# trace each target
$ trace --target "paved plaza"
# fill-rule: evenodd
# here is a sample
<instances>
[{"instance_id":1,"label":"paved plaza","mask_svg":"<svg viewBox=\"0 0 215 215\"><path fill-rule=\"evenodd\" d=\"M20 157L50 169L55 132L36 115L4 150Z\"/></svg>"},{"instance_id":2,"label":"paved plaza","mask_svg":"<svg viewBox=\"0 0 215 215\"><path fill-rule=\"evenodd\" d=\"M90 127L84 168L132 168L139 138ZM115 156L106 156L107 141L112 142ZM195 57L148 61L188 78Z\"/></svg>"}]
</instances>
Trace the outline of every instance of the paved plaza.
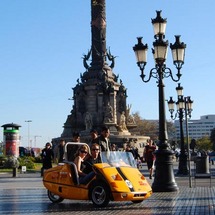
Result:
<instances>
[{"instance_id":1,"label":"paved plaza","mask_svg":"<svg viewBox=\"0 0 215 215\"><path fill-rule=\"evenodd\" d=\"M192 180L192 188L189 187L190 182L188 177L183 176L175 178L179 188L179 192L165 192L153 193L151 197L139 204L134 204L130 202L110 202L108 206L104 208L94 208L91 201L81 201L65 200L59 204L55 204L51 203L47 196L47 192L42 183L42 179L39 173L32 173L18 174L16 178L12 178L12 174L0 174L0 213L5 215L8 214L55 214L70 214L77 215L75 214L84 215L96 214L103 215L109 214L138 215L142 214L149 215L153 215L157 214L161 215L176 214L197 214L201 215L206 214L215 214L215 178L210 181L208 178ZM146 177L148 177L148 173L145 167L142 171ZM177 168L177 164L175 164L173 169ZM151 184L154 181L149 179Z\"/></svg>"}]
</instances>

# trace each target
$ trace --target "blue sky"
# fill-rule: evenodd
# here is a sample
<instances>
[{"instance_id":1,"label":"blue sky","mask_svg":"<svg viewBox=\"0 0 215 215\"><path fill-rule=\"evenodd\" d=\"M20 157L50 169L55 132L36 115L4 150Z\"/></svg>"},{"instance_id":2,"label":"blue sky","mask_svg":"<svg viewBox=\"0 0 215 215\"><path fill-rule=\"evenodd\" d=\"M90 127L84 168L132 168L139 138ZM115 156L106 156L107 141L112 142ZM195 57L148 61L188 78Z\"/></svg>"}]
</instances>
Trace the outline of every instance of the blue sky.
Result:
<instances>
[{"instance_id":1,"label":"blue sky","mask_svg":"<svg viewBox=\"0 0 215 215\"><path fill-rule=\"evenodd\" d=\"M1 94L0 101L0 125L13 122L21 125L20 134L22 138L21 145L28 146L28 124L25 120L32 120L30 124L30 138L32 142L32 146L43 147L46 142L51 140L51 138L60 136L63 130L62 126L71 110L73 103L67 99L72 97L72 87L76 86L76 81L85 70L82 63L82 57L91 47L91 30L90 26L91 16L90 0L0 0L0 71L1 79L0 90ZM175 42L174 35L181 35L181 40L187 44L185 63L182 69L182 77L180 82L184 89L184 96L190 96L194 101L194 109L192 113L192 119L199 119L201 115L214 114L215 101L212 97L215 77L213 68L215 47L214 38L215 33L214 26L214 16L215 0L210 0L131 0L106 0L107 26L107 48L110 48L113 55L117 56L114 73L119 75L127 89L128 96L127 103L132 105L132 112L139 112L143 119L158 119L158 91L155 78L148 83L142 83L132 47L137 43L136 37L142 36L144 42L149 45L148 61L146 68L146 74L153 66L153 58L150 51L153 43L153 30L150 19L156 17L156 10L162 10L162 17L167 19L166 39L171 43ZM178 85L169 78L164 80L165 84L165 94L167 100L171 95L176 99L175 87ZM167 66L171 68L175 74L176 70L172 63L172 57L169 49ZM167 119L171 119L167 107L166 112ZM3 129L1 130L0 141L3 141ZM36 138L35 144L35 136L42 136Z\"/></svg>"}]
</instances>

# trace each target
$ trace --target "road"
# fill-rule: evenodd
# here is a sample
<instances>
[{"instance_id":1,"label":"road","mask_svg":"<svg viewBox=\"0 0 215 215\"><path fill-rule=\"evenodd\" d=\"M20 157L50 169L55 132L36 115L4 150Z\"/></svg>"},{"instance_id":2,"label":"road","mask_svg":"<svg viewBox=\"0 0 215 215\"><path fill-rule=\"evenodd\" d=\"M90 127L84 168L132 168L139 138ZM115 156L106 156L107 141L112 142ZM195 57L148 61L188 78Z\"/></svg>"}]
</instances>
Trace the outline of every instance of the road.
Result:
<instances>
[{"instance_id":1,"label":"road","mask_svg":"<svg viewBox=\"0 0 215 215\"><path fill-rule=\"evenodd\" d=\"M176 177L176 181L179 187L179 191L175 192L153 193L151 197L139 204L134 204L131 202L111 202L106 208L95 208L91 202L92 201L80 201L64 200L62 203L58 204L51 203L47 196L47 192L43 185L42 180L39 173L29 174L19 174L17 178L13 178L12 175L4 174L0 174L0 211L2 215L11 214L21 215L26 214L30 215L35 214L55 214L92 215L100 215L113 214L119 215L156 214L184 214L214 214L215 208L215 180L213 179L210 187L209 179L200 179L196 181L197 186L189 189L189 181L188 177ZM146 167L143 171L147 177ZM177 164L175 164L173 168L177 168ZM148 181L152 183L153 179Z\"/></svg>"}]
</instances>

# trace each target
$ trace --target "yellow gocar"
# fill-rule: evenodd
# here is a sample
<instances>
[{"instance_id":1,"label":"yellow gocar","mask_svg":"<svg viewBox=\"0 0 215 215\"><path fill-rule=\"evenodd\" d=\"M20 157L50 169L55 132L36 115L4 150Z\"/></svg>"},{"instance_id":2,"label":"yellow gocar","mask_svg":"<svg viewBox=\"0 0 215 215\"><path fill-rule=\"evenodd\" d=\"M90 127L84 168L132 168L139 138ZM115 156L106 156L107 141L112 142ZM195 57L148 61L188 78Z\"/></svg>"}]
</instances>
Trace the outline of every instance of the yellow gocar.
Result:
<instances>
[{"instance_id":1,"label":"yellow gocar","mask_svg":"<svg viewBox=\"0 0 215 215\"><path fill-rule=\"evenodd\" d=\"M101 163L94 164L93 168L96 174L94 178L87 184L80 184L76 166L73 162L75 153L81 145L86 143L74 143L70 142L66 144L65 153L66 160L57 166L47 170L44 172L43 181L44 186L48 189L48 196L51 201L55 203L61 202L65 199L78 200L91 200L95 206L102 207L108 205L109 201L131 201L134 203L139 203L150 197L152 193L152 189L143 174L137 169L134 157L130 152L113 151L100 153Z\"/></svg>"}]
</instances>

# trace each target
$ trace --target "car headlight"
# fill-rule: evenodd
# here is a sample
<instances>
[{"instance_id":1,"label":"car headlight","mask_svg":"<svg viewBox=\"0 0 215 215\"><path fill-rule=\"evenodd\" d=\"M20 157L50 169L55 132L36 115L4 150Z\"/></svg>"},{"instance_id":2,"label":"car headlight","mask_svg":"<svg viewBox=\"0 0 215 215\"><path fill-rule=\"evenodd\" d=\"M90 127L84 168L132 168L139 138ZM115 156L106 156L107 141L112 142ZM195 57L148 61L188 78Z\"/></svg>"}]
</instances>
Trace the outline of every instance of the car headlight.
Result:
<instances>
[{"instance_id":1,"label":"car headlight","mask_svg":"<svg viewBox=\"0 0 215 215\"><path fill-rule=\"evenodd\" d=\"M132 183L128 180L125 180L125 182L129 188L133 188L133 187Z\"/></svg>"},{"instance_id":2,"label":"car headlight","mask_svg":"<svg viewBox=\"0 0 215 215\"><path fill-rule=\"evenodd\" d=\"M115 174L117 175L113 175L110 177L114 180L120 180L121 182L122 178L119 174Z\"/></svg>"}]
</instances>

